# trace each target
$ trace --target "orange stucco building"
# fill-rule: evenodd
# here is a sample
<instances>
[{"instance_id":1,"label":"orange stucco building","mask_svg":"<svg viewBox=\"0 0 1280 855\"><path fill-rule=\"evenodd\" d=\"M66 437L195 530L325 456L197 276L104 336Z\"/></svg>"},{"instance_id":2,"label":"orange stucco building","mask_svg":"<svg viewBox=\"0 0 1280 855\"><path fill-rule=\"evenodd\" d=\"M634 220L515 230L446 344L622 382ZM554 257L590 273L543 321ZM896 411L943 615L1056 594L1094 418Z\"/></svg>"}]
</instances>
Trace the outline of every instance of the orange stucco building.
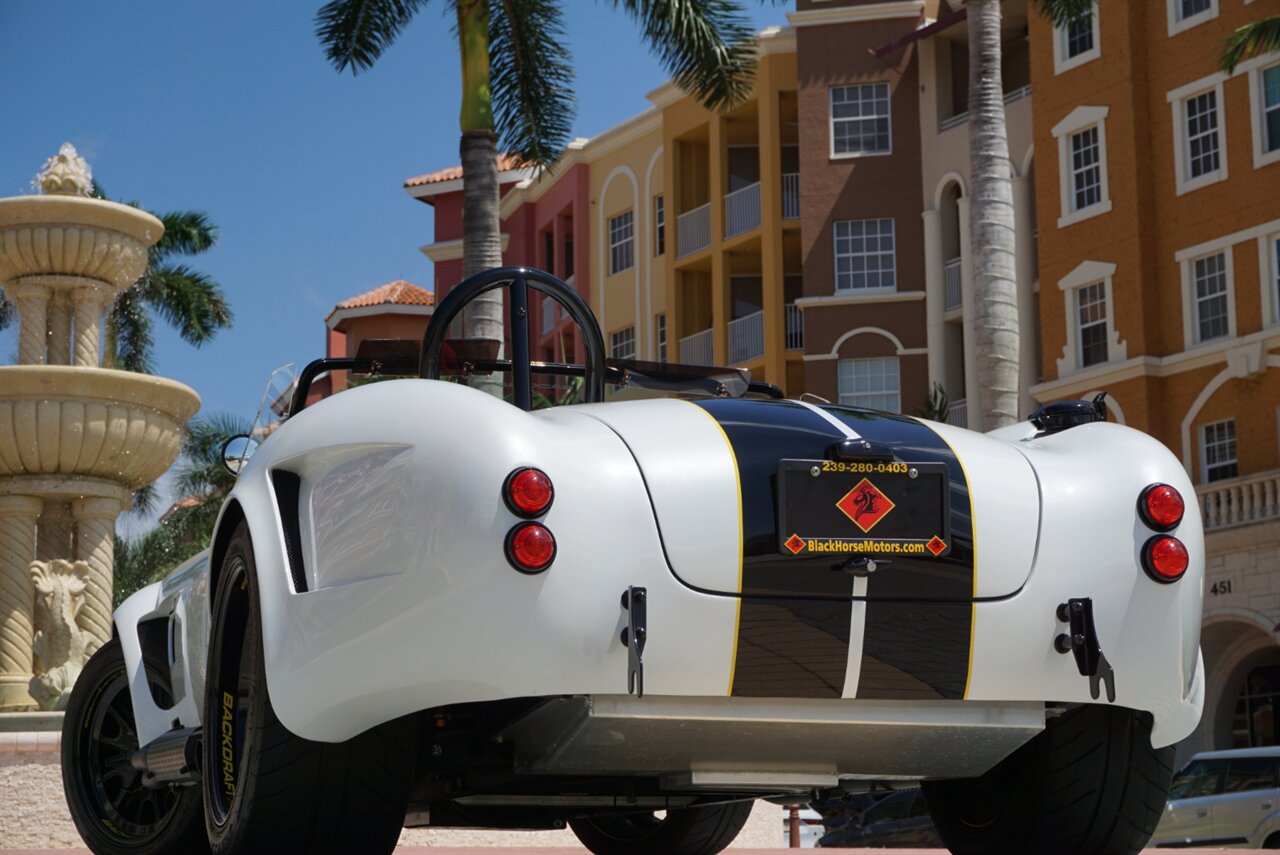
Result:
<instances>
[{"instance_id":1,"label":"orange stucco building","mask_svg":"<svg viewBox=\"0 0 1280 855\"><path fill-rule=\"evenodd\" d=\"M1217 68L1223 41L1238 27L1265 14L1264 4L1245 0L1150 0L1101 3L1091 18L1060 30L1033 13L1029 29L1034 111L1042 381L1030 390L1040 401L1084 397L1105 388L1117 419L1162 439L1192 473L1206 522L1208 562L1203 640L1207 681L1206 714L1191 747L1219 748L1280 742L1280 725L1270 711L1280 700L1280 264L1280 53L1251 58L1228 76Z\"/></svg>"}]
</instances>

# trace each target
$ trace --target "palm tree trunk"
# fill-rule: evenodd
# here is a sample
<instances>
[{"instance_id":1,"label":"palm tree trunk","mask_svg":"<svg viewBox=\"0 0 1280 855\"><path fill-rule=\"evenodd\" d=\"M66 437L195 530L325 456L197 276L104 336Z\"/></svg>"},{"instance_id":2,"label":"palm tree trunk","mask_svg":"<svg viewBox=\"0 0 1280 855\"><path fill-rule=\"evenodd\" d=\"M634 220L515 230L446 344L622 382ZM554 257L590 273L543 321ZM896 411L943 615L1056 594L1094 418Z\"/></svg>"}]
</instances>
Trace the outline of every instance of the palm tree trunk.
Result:
<instances>
[{"instance_id":1,"label":"palm tree trunk","mask_svg":"<svg viewBox=\"0 0 1280 855\"><path fill-rule=\"evenodd\" d=\"M969 390L981 394L984 429L989 431L1018 421L1018 369L1019 337L1015 263L1015 239L1011 176L1001 77L1000 0L969 0L968 13L970 43L969 116L971 188L970 214L971 256L974 260L976 357L981 390Z\"/></svg>"},{"instance_id":2,"label":"palm tree trunk","mask_svg":"<svg viewBox=\"0 0 1280 855\"><path fill-rule=\"evenodd\" d=\"M501 250L497 151L491 100L489 49L489 0L460 0L456 5L462 69L462 90L460 156L463 174L463 277L502 265ZM463 316L463 337L497 340L501 357L504 328L502 292L490 292L470 304ZM474 385L500 397L503 391L500 375L477 378Z\"/></svg>"}]
</instances>

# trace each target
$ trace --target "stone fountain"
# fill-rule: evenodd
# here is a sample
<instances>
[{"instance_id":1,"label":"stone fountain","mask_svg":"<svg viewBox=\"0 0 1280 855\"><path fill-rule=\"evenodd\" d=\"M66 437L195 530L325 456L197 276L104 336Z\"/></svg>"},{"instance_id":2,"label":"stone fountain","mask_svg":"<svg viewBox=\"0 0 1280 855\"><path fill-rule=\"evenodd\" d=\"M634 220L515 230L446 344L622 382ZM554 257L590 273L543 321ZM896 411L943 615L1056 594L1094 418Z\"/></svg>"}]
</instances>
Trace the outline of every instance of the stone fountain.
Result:
<instances>
[{"instance_id":1,"label":"stone fountain","mask_svg":"<svg viewBox=\"0 0 1280 855\"><path fill-rule=\"evenodd\" d=\"M101 368L100 341L104 311L145 272L149 248L163 235L162 223L148 212L89 197L92 184L88 167L69 143L36 176L42 195L0 198L0 283L20 316L18 365L0 367L0 711L61 708L86 656L110 638L115 521L130 504L132 491L155 480L172 464L180 448L183 425L199 408L199 398L192 389L169 379Z\"/></svg>"}]
</instances>

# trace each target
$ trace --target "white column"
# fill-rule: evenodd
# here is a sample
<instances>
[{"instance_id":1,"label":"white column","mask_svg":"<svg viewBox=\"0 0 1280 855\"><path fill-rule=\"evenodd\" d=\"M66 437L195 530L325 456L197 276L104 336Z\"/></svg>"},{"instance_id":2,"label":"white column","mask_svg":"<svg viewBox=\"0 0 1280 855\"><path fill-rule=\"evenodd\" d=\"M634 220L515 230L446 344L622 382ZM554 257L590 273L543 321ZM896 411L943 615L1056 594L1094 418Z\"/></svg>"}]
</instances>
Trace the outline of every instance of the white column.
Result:
<instances>
[{"instance_id":1,"label":"white column","mask_svg":"<svg viewBox=\"0 0 1280 855\"><path fill-rule=\"evenodd\" d=\"M75 328L74 365L81 367L100 367L99 353L100 321L104 306L104 289L100 286L86 286L75 289L73 298Z\"/></svg>"},{"instance_id":2,"label":"white column","mask_svg":"<svg viewBox=\"0 0 1280 855\"><path fill-rule=\"evenodd\" d=\"M101 644L105 644L111 636L114 545L114 525L122 507L118 500L107 498L86 498L73 501L72 512L76 520L76 558L89 564L90 575L85 593L85 605L82 613L84 629Z\"/></svg>"},{"instance_id":3,"label":"white column","mask_svg":"<svg viewBox=\"0 0 1280 855\"><path fill-rule=\"evenodd\" d=\"M53 293L48 305L47 315L48 333L48 351L47 362L51 365L71 365L71 325L72 321L70 301L65 291L58 290Z\"/></svg>"},{"instance_id":4,"label":"white column","mask_svg":"<svg viewBox=\"0 0 1280 855\"><path fill-rule=\"evenodd\" d=\"M18 308L20 321L19 346L19 364L26 365L44 364L46 360L48 325L47 313L50 293L48 289L40 286L19 284L8 288L8 293Z\"/></svg>"},{"instance_id":5,"label":"white column","mask_svg":"<svg viewBox=\"0 0 1280 855\"><path fill-rule=\"evenodd\" d=\"M1025 176L1012 178L1015 231L1015 272L1018 307L1019 339L1019 416L1025 419L1038 405L1029 390L1036 382L1036 354L1039 347L1039 325L1036 317L1033 286L1035 277L1033 239L1033 221L1034 189L1029 178Z\"/></svg>"},{"instance_id":6,"label":"white column","mask_svg":"<svg viewBox=\"0 0 1280 855\"><path fill-rule=\"evenodd\" d=\"M32 655L35 590L28 568L35 556L36 542L36 522L43 503L36 496L0 495L0 711L34 708L34 701L29 694L28 685L33 673Z\"/></svg>"},{"instance_id":7,"label":"white column","mask_svg":"<svg viewBox=\"0 0 1280 855\"><path fill-rule=\"evenodd\" d=\"M981 431L984 425L980 384L976 351L976 333L974 327L976 312L975 290L970 242L969 199L964 197L957 200L961 257L961 279L964 343L964 368L967 422L970 429Z\"/></svg>"},{"instance_id":8,"label":"white column","mask_svg":"<svg viewBox=\"0 0 1280 855\"><path fill-rule=\"evenodd\" d=\"M930 395L935 383L945 385L945 303L944 262L942 250L941 218L938 210L922 211L924 223L924 250L926 301L926 325Z\"/></svg>"}]
</instances>

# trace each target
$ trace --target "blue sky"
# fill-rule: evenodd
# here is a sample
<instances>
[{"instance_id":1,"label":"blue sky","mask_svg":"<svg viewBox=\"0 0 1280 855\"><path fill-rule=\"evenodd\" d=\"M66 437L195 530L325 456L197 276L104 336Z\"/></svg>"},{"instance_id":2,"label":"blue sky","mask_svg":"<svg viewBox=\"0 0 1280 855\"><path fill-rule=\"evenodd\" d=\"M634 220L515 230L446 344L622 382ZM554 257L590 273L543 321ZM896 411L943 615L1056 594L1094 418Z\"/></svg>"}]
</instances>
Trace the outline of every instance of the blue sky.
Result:
<instances>
[{"instance_id":1,"label":"blue sky","mask_svg":"<svg viewBox=\"0 0 1280 855\"><path fill-rule=\"evenodd\" d=\"M236 315L235 326L197 351L157 324L157 372L196 388L207 412L232 412L251 418L271 368L323 356L323 318L338 300L398 278L430 286L431 264L417 249L432 238L432 209L403 193L403 179L457 162L459 64L444 1L431 2L370 72L340 75L327 64L314 36L312 19L319 1L0 0L0 196L30 193L32 176L64 140L74 143L112 199L137 200L150 210L204 210L220 228L219 245L191 263L221 283ZM632 21L603 2L564 0L578 81L575 135L591 136L647 108L644 95L666 78L640 42ZM786 8L744 0L756 29L785 22ZM15 361L16 329L0 332L0 363Z\"/></svg>"}]
</instances>

